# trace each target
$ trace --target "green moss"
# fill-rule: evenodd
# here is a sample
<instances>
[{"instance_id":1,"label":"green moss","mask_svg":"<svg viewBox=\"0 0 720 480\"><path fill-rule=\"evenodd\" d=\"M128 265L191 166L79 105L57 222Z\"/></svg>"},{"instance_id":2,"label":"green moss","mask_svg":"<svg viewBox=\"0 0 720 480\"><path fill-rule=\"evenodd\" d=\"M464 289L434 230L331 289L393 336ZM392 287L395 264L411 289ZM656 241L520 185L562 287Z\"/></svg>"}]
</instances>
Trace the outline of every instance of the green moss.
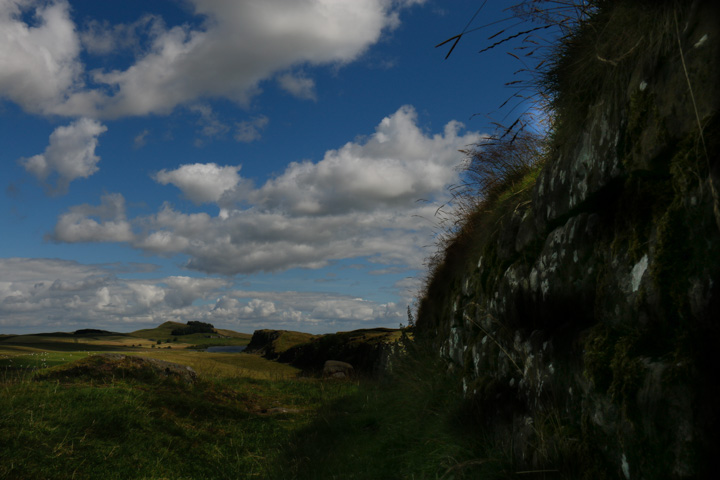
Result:
<instances>
[{"instance_id":1,"label":"green moss","mask_svg":"<svg viewBox=\"0 0 720 480\"><path fill-rule=\"evenodd\" d=\"M643 332L639 329L612 327L603 324L599 324L592 328L584 342L585 350L584 356L585 374L599 392L607 392L618 405L625 406L634 403L634 399L640 384L644 368L639 350L642 345Z\"/></svg>"},{"instance_id":2,"label":"green moss","mask_svg":"<svg viewBox=\"0 0 720 480\"><path fill-rule=\"evenodd\" d=\"M635 332L620 336L613 348L613 354L610 364L613 378L608 392L615 401L625 407L635 405L637 392L641 385L644 368L641 358L637 353L637 345L640 334L636 330Z\"/></svg>"},{"instance_id":3,"label":"green moss","mask_svg":"<svg viewBox=\"0 0 720 480\"><path fill-rule=\"evenodd\" d=\"M608 391L613 381L613 372L611 367L611 363L614 353L614 346L618 338L617 332L613 331L604 324L598 324L592 328L584 342L584 374L593 384L598 391L603 392Z\"/></svg>"},{"instance_id":4,"label":"green moss","mask_svg":"<svg viewBox=\"0 0 720 480\"><path fill-rule=\"evenodd\" d=\"M701 180L707 176L706 166L697 151L698 135L693 132L678 145L676 154L670 164L670 170L674 195L673 200L661 214L656 213L654 220L657 230L657 242L654 262L650 269L650 275L659 292L666 321L678 322L689 317L688 293L691 279L701 274L711 259L712 250L717 254L717 246L697 240L708 237L713 234L714 226L707 216L707 208L703 208L702 187ZM690 197L695 197L695 205L686 203Z\"/></svg>"}]
</instances>

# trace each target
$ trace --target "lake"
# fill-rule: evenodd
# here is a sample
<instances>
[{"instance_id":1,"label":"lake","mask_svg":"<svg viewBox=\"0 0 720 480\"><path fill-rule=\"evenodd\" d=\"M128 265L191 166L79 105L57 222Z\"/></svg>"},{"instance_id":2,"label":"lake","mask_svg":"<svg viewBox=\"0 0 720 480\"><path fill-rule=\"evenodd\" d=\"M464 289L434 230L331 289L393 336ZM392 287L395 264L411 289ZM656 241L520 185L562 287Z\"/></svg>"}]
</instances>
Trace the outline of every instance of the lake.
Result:
<instances>
[{"instance_id":1,"label":"lake","mask_svg":"<svg viewBox=\"0 0 720 480\"><path fill-rule=\"evenodd\" d=\"M246 346L211 346L206 349L205 352L216 353L237 353L241 352L245 350Z\"/></svg>"}]
</instances>

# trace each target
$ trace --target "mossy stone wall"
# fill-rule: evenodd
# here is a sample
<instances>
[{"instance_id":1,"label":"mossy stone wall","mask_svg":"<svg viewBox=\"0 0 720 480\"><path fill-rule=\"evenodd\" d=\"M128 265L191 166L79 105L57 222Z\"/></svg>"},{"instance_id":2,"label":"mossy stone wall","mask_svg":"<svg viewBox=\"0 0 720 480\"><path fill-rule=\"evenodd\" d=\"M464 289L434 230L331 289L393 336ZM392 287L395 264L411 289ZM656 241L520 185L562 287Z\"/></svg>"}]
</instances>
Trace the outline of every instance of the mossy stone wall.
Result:
<instances>
[{"instance_id":1,"label":"mossy stone wall","mask_svg":"<svg viewBox=\"0 0 720 480\"><path fill-rule=\"evenodd\" d=\"M433 342L452 367L463 372L463 390L475 401L498 444L510 451L517 464L531 469L556 468L573 478L696 478L711 474L711 459L719 449L717 412L720 332L720 144L720 7L713 2L696 0L691 2L603 2L581 33L583 42L568 47L565 62L584 61L589 84L598 86L589 104L579 105L573 118L573 102L582 103L570 80L557 94L568 96L557 119L551 153L537 179L531 194L506 197L505 204L493 209L493 227L476 232L464 259L451 258L430 283L418 311L417 334ZM603 42L592 40L592 35L627 37L613 51L593 51ZM635 31L616 32L613 22L620 11L634 16L620 25L635 25Z\"/></svg>"}]
</instances>

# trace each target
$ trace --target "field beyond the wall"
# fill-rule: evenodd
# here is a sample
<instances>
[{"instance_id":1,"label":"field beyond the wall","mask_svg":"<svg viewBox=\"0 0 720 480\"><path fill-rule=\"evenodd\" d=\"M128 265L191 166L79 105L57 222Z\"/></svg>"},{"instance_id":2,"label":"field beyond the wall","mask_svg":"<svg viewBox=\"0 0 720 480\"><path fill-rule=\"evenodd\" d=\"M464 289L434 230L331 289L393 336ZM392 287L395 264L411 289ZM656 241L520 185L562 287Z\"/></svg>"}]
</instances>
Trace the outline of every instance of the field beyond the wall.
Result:
<instances>
[{"instance_id":1,"label":"field beyond the wall","mask_svg":"<svg viewBox=\"0 0 720 480\"><path fill-rule=\"evenodd\" d=\"M192 338L175 341L160 328L141 334L58 334L0 336L0 478L102 478L106 479L157 478L267 478L275 459L297 430L311 422L318 407L357 389L357 382L325 382L315 378L298 378L299 369L254 355L238 353L211 353L190 348L200 343L241 345L249 342L249 335L226 335L218 339ZM191 381L155 373L145 368L125 369L119 360L128 357L161 360L191 367L196 374Z\"/></svg>"},{"instance_id":2,"label":"field beyond the wall","mask_svg":"<svg viewBox=\"0 0 720 480\"><path fill-rule=\"evenodd\" d=\"M230 343L241 348L251 336L228 331L221 332L221 338L174 338L163 327L126 334L108 332L76 334L62 333L0 337L0 479L222 479L249 478L276 479L473 478L480 471L502 471L507 467L502 454L479 458L468 417L464 417L461 396L442 367L427 356L407 351L415 348L407 335L399 342L393 370L378 378L360 374L342 380L322 378L315 370L302 371L294 366L250 353L213 353L200 349Z\"/></svg>"}]
</instances>

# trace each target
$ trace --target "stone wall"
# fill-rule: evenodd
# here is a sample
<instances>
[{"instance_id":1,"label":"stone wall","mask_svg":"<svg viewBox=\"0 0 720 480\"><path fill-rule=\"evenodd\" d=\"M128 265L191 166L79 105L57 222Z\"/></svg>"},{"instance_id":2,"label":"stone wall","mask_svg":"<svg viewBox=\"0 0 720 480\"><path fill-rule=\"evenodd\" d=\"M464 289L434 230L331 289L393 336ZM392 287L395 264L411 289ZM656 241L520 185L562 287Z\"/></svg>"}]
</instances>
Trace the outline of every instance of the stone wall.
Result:
<instances>
[{"instance_id":1,"label":"stone wall","mask_svg":"<svg viewBox=\"0 0 720 480\"><path fill-rule=\"evenodd\" d=\"M511 451L518 464L531 468L549 464L560 455L579 455L595 466L587 478L694 478L707 474L711 456L718 451L717 413L720 332L720 216L717 191L720 187L720 128L718 113L720 102L720 8L710 1L644 3L619 1L602 3L599 11L565 48L563 63L584 62L585 88L593 89L591 95L568 87L557 94L578 97L556 103L566 110L558 113L550 151L531 193L518 195L491 227L476 235L474 248L463 258L462 267L431 278L418 313L417 334L430 340L453 367L463 372L463 389L474 402L499 443ZM629 50L604 51L601 35L628 35ZM623 22L637 26L631 33Z\"/></svg>"}]
</instances>

